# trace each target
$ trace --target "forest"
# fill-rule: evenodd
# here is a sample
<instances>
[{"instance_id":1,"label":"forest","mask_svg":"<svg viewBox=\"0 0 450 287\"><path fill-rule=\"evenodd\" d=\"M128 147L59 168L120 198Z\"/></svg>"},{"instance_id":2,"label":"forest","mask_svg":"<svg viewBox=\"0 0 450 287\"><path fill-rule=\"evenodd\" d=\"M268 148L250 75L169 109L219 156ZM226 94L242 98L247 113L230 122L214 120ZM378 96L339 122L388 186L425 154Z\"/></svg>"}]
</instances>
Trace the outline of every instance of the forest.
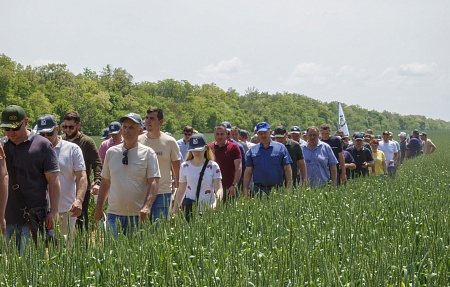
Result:
<instances>
[{"instance_id":1,"label":"forest","mask_svg":"<svg viewBox=\"0 0 450 287\"><path fill-rule=\"evenodd\" d=\"M77 110L82 118L82 128L85 133L91 135L99 135L102 129L111 122L130 112L145 115L147 109L152 106L159 106L165 111L163 130L180 134L185 125L190 125L200 132L208 133L213 131L214 126L223 121L228 121L234 126L250 130L259 122L265 121L272 125L283 124L287 126L297 125L304 129L309 126L327 123L337 128L338 100L331 102L322 102L301 94L282 92L271 94L260 91L255 87L250 87L242 95L232 88L224 90L213 83L194 85L185 80L165 79L155 82L135 82L132 75L123 68L107 65L99 73L86 67L80 74L75 74L68 69L66 64L50 64L34 67L17 63L4 54L0 54L0 110L11 104L21 105L26 111L32 127L38 117L46 113L53 114L60 120L67 111ZM438 119L427 118L422 115L402 115L386 111L369 110L356 105L348 105L342 103L347 123L351 131L363 130L370 128L377 130L450 130L450 122Z\"/></svg>"}]
</instances>

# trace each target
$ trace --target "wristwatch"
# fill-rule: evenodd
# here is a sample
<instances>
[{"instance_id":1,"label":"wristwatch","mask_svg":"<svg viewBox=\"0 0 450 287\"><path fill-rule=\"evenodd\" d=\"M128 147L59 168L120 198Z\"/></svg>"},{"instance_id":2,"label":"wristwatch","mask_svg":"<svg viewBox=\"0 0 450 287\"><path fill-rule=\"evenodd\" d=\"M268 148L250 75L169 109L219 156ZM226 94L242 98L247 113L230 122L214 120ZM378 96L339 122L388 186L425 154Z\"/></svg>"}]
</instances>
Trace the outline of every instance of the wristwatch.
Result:
<instances>
[{"instance_id":1,"label":"wristwatch","mask_svg":"<svg viewBox=\"0 0 450 287\"><path fill-rule=\"evenodd\" d=\"M95 181L95 185L101 186L100 185L101 182L100 181Z\"/></svg>"}]
</instances>

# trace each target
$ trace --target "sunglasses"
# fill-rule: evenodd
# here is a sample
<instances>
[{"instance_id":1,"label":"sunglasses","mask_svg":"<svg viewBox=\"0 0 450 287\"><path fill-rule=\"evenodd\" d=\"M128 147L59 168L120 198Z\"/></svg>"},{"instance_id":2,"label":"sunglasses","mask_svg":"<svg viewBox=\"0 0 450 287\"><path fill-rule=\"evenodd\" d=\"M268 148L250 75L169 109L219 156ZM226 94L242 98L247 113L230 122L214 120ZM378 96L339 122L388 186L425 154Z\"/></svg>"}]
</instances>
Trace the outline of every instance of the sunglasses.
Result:
<instances>
[{"instance_id":1,"label":"sunglasses","mask_svg":"<svg viewBox=\"0 0 450 287\"><path fill-rule=\"evenodd\" d=\"M6 127L2 128L4 129L4 131L10 132L8 131L13 131L15 132L19 130L23 124L23 121L22 121L19 126L15 128L10 128Z\"/></svg>"},{"instance_id":2,"label":"sunglasses","mask_svg":"<svg viewBox=\"0 0 450 287\"><path fill-rule=\"evenodd\" d=\"M192 136L192 133L184 133L185 136Z\"/></svg>"},{"instance_id":3,"label":"sunglasses","mask_svg":"<svg viewBox=\"0 0 450 287\"><path fill-rule=\"evenodd\" d=\"M54 132L40 132L39 134L42 136L46 137L50 137L54 135Z\"/></svg>"},{"instance_id":4,"label":"sunglasses","mask_svg":"<svg viewBox=\"0 0 450 287\"><path fill-rule=\"evenodd\" d=\"M74 130L76 126L74 124L73 126L67 125L62 125L63 130L64 129L67 129Z\"/></svg>"},{"instance_id":5,"label":"sunglasses","mask_svg":"<svg viewBox=\"0 0 450 287\"><path fill-rule=\"evenodd\" d=\"M123 156L124 156L122 160L122 162L124 165L128 165L128 150L124 150L123 152Z\"/></svg>"}]
</instances>

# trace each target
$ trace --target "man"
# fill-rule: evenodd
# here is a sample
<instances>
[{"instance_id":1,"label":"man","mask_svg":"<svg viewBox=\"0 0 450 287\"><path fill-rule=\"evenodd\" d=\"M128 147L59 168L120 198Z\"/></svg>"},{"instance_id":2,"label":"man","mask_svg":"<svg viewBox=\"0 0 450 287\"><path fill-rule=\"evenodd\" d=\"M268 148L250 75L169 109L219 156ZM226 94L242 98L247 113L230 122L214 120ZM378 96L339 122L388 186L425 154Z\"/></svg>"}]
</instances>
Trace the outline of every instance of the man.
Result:
<instances>
[{"instance_id":1,"label":"man","mask_svg":"<svg viewBox=\"0 0 450 287\"><path fill-rule=\"evenodd\" d=\"M53 115L46 114L38 119L36 132L49 140L52 144L57 156L60 169L60 175L59 175L61 190L59 204L58 208L59 214L58 220L61 228L61 235L69 235L69 244L71 243L77 218L82 212L82 204L87 187L87 181L86 170L81 148L77 145L64 140L58 135L59 131L59 127L55 118Z\"/></svg>"},{"instance_id":2,"label":"man","mask_svg":"<svg viewBox=\"0 0 450 287\"><path fill-rule=\"evenodd\" d=\"M227 139L238 146L241 153L241 161L242 159L241 167L246 167L245 166L246 164L246 160L245 156L246 152L243 145L239 142L237 134L236 133L237 138L238 139L236 139L231 136L232 128L231 124L229 122L225 121L226 122L222 122L221 124L226 127L227 135ZM238 184L239 186L240 187L242 183L244 173L244 169L242 168L241 169L241 177ZM239 130L237 127L236 128Z\"/></svg>"},{"instance_id":3,"label":"man","mask_svg":"<svg viewBox=\"0 0 450 287\"><path fill-rule=\"evenodd\" d=\"M106 140L101 143L98 152L100 157L103 164L106 153L107 150L111 147L119 144L123 142L123 139L121 133L121 125L119 122L115 121L111 122L108 128L108 134L110 138Z\"/></svg>"},{"instance_id":4,"label":"man","mask_svg":"<svg viewBox=\"0 0 450 287\"><path fill-rule=\"evenodd\" d=\"M436 150L436 146L435 145L431 140L427 138L427 134L426 132L422 132L420 135L421 141L422 139L423 150L423 154L428 155L432 153Z\"/></svg>"},{"instance_id":5,"label":"man","mask_svg":"<svg viewBox=\"0 0 450 287\"><path fill-rule=\"evenodd\" d=\"M244 158L245 153L247 152L249 148L246 141L242 141L241 138L241 130L239 127L235 126L234 125L231 129L230 134L230 138L233 142L241 144L243 146L243 150L242 157Z\"/></svg>"},{"instance_id":6,"label":"man","mask_svg":"<svg viewBox=\"0 0 450 287\"><path fill-rule=\"evenodd\" d=\"M301 138L301 131L300 127L296 126L293 126L290 131L290 133L291 139L295 141L300 143L300 145L302 145L306 144L306 141Z\"/></svg>"},{"instance_id":7,"label":"man","mask_svg":"<svg viewBox=\"0 0 450 287\"><path fill-rule=\"evenodd\" d=\"M2 127L6 136L2 142L6 158L6 163L9 176L9 190L5 212L6 228L6 238L8 242L15 233L17 245L20 255L32 234L33 240L37 240L38 233L44 237L44 225L47 230L53 230L53 220L58 213L58 208L60 192L59 169L57 156L50 142L26 127L28 123L28 119L22 107L15 105L10 105L3 110L0 127ZM23 215L30 214L44 214L45 220L39 222L38 229L31 229ZM47 189L50 201L50 205L47 199Z\"/></svg>"},{"instance_id":8,"label":"man","mask_svg":"<svg viewBox=\"0 0 450 287\"><path fill-rule=\"evenodd\" d=\"M165 217L167 219L169 210L172 192L178 185L181 153L178 145L175 139L161 131L161 127L164 121L163 109L156 107L152 107L147 110L145 121L147 133L139 136L138 142L154 150L157 155L161 177L159 181L159 187L157 196L155 202L153 203L150 215L152 220Z\"/></svg>"},{"instance_id":9,"label":"man","mask_svg":"<svg viewBox=\"0 0 450 287\"><path fill-rule=\"evenodd\" d=\"M392 141L390 140L390 136L391 136L389 131L384 131L382 134L382 140L379 144L378 149L379 150L383 151L384 154L386 159L386 163L388 174L392 179L395 178L396 171L396 167L395 164L397 159L398 153L397 145Z\"/></svg>"},{"instance_id":10,"label":"man","mask_svg":"<svg viewBox=\"0 0 450 287\"><path fill-rule=\"evenodd\" d=\"M390 131L389 134L389 140L393 142L396 146L398 153L398 154L395 161L395 167L398 168L400 164L400 155L401 157L400 150L400 146L399 142L398 142L394 139L393 138L393 132Z\"/></svg>"},{"instance_id":11,"label":"man","mask_svg":"<svg viewBox=\"0 0 450 287\"><path fill-rule=\"evenodd\" d=\"M339 174L338 175L338 184L343 183L341 184L345 184L346 180L347 180L345 167L345 163L344 156L342 150L342 141L340 137L330 135L331 131L330 125L326 124L322 124L320 128L321 137L321 141L327 143L332 149L333 153L338 161L337 170Z\"/></svg>"},{"instance_id":12,"label":"man","mask_svg":"<svg viewBox=\"0 0 450 287\"><path fill-rule=\"evenodd\" d=\"M288 190L292 190L292 171L291 166L292 160L285 146L275 141L272 141L270 137L271 133L270 125L265 122L261 122L256 125L256 132L260 141L259 143L250 148L247 154L247 163L244 175L243 186L243 196L248 196L248 187L252 176L254 181L252 196L258 195L262 198L263 194L269 195L272 189L277 189L283 185L283 176L284 178L284 184Z\"/></svg>"},{"instance_id":13,"label":"man","mask_svg":"<svg viewBox=\"0 0 450 287\"><path fill-rule=\"evenodd\" d=\"M355 162L356 168L353 170L351 170L351 178L356 178L365 176L369 176L369 167L372 167L374 164L374 162L371 150L363 145L364 134L359 132L353 133L353 145L349 146L347 150L352 156Z\"/></svg>"},{"instance_id":14,"label":"man","mask_svg":"<svg viewBox=\"0 0 450 287\"><path fill-rule=\"evenodd\" d=\"M7 202L8 194L8 176L6 164L4 151L2 145L0 145L0 225L3 236L4 235L6 231L5 210Z\"/></svg>"},{"instance_id":15,"label":"man","mask_svg":"<svg viewBox=\"0 0 450 287\"><path fill-rule=\"evenodd\" d=\"M77 226L80 230L83 230L83 223L86 230L88 229L89 223L88 225L89 217L88 210L91 192L97 195L99 187L101 176L102 163L98 153L96 145L93 139L81 132L81 120L80 116L77 112L74 111L64 114L62 128L64 132L62 139L76 144L81 148L85 164L88 183L82 207L82 214L78 217ZM93 179L92 184L90 180L92 171L93 173Z\"/></svg>"},{"instance_id":16,"label":"man","mask_svg":"<svg viewBox=\"0 0 450 287\"><path fill-rule=\"evenodd\" d=\"M104 128L106 129L103 129L101 137L101 139L106 140L110 138L109 132L109 128Z\"/></svg>"},{"instance_id":17,"label":"man","mask_svg":"<svg viewBox=\"0 0 450 287\"><path fill-rule=\"evenodd\" d=\"M242 155L238 145L228 140L226 127L223 125L219 125L214 128L214 135L215 141L209 144L209 146L213 151L217 162L220 168L222 175L223 196L222 200L226 203L227 197L233 198L237 196L237 186L241 178L242 172Z\"/></svg>"},{"instance_id":18,"label":"man","mask_svg":"<svg viewBox=\"0 0 450 287\"><path fill-rule=\"evenodd\" d=\"M279 124L274 130L274 137L276 141L284 145L287 149L292 160L291 166L292 172L293 186L296 187L300 182L304 188L305 187L307 178L306 177L306 167L303 154L302 149L299 143L293 140L288 138L288 133L285 126Z\"/></svg>"},{"instance_id":19,"label":"man","mask_svg":"<svg viewBox=\"0 0 450 287\"><path fill-rule=\"evenodd\" d=\"M112 147L107 151L104 165L101 176L101 183L94 215L94 219L98 221L103 218L103 213L102 208L108 197L107 220L115 238L117 235L116 223L120 224L121 231L125 234L134 230L138 226L139 222L143 222L150 216L151 208L157 196L160 174L156 153L150 148L138 142L138 137L141 133L143 129L141 125L142 119L138 114L130 113L120 119L123 139L123 143Z\"/></svg>"},{"instance_id":20,"label":"man","mask_svg":"<svg viewBox=\"0 0 450 287\"><path fill-rule=\"evenodd\" d=\"M331 147L327 144L319 140L319 132L318 128L314 126L310 126L307 130L308 141L306 145L302 146L304 156L306 164L306 174L311 187L325 187L330 180L334 188L337 184L337 164L338 162L332 151Z\"/></svg>"},{"instance_id":21,"label":"man","mask_svg":"<svg viewBox=\"0 0 450 287\"><path fill-rule=\"evenodd\" d=\"M412 135L406 147L406 151L405 158L407 159L411 159L420 155L422 151L422 142L419 138L419 132L416 128L414 131L413 129Z\"/></svg>"},{"instance_id":22,"label":"man","mask_svg":"<svg viewBox=\"0 0 450 287\"><path fill-rule=\"evenodd\" d=\"M181 154L183 160L186 159L187 154L188 150L189 140L192 135L193 135L194 131L192 127L190 126L185 126L183 130L184 137L181 139L177 141Z\"/></svg>"},{"instance_id":23,"label":"man","mask_svg":"<svg viewBox=\"0 0 450 287\"><path fill-rule=\"evenodd\" d=\"M406 149L407 141L406 142L407 136L405 132L400 132L399 137L401 142L400 143L400 159L399 163L402 164L405 158L406 153Z\"/></svg>"}]
</instances>

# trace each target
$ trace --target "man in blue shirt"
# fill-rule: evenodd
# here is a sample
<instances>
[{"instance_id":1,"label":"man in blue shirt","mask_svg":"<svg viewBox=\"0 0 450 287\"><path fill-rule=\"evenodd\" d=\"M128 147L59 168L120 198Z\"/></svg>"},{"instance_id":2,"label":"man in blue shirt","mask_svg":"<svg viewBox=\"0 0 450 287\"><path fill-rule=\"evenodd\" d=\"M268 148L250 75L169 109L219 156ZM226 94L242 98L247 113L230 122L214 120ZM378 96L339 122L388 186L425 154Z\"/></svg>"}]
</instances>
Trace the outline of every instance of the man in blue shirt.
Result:
<instances>
[{"instance_id":1,"label":"man in blue shirt","mask_svg":"<svg viewBox=\"0 0 450 287\"><path fill-rule=\"evenodd\" d=\"M307 129L308 142L307 145L302 146L304 158L306 163L307 177L311 187L324 187L331 180L333 186L336 186L337 180L337 166L338 162L331 147L326 143L319 141L319 128L312 126Z\"/></svg>"},{"instance_id":2,"label":"man in blue shirt","mask_svg":"<svg viewBox=\"0 0 450 287\"><path fill-rule=\"evenodd\" d=\"M421 155L422 149L422 142L419 138L419 132L416 128L416 130L413 130L412 135L406 147L406 153L405 158L410 159L415 157Z\"/></svg>"},{"instance_id":3,"label":"man in blue shirt","mask_svg":"<svg viewBox=\"0 0 450 287\"><path fill-rule=\"evenodd\" d=\"M277 142L271 140L271 132L270 125L265 122L257 123L256 130L260 142L249 149L246 156L247 160L243 184L243 196L247 196L250 179L253 177L254 186L253 191L253 196L259 193L262 197L263 192L268 195L272 189L283 185L283 174L287 190L292 188L292 173L291 166L292 160L285 146Z\"/></svg>"}]
</instances>

